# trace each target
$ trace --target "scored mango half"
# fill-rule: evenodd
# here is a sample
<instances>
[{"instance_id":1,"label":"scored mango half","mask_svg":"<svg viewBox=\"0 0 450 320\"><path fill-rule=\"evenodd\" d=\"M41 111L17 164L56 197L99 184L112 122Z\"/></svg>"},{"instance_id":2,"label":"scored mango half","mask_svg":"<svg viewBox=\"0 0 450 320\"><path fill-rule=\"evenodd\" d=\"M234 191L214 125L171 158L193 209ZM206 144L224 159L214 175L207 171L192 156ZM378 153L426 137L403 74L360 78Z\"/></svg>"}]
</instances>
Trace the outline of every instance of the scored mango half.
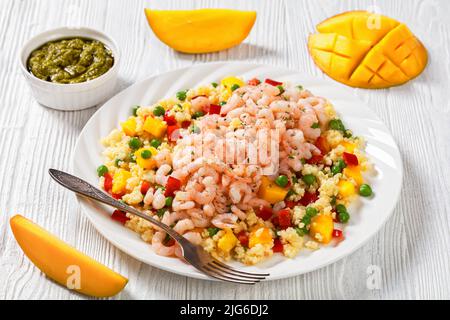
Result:
<instances>
[{"instance_id":1,"label":"scored mango half","mask_svg":"<svg viewBox=\"0 0 450 320\"><path fill-rule=\"evenodd\" d=\"M427 53L425 47L404 24L385 16L365 11L351 11L329 18L316 26L318 33L310 35L308 41L308 49L316 65L324 72L332 78L340 82L353 87L368 88L385 88L402 84L418 76L424 69L427 63Z\"/></svg>"},{"instance_id":2,"label":"scored mango half","mask_svg":"<svg viewBox=\"0 0 450 320\"><path fill-rule=\"evenodd\" d=\"M126 285L128 281L126 278L103 265L70 246L31 221L20 215L15 215L10 220L10 225L15 238L25 254L43 273L60 284L68 288L84 294L96 297L106 297L113 296L120 292Z\"/></svg>"},{"instance_id":3,"label":"scored mango half","mask_svg":"<svg viewBox=\"0 0 450 320\"><path fill-rule=\"evenodd\" d=\"M256 12L252 11L244 11L224 9L173 10L153 10L146 8L145 12L148 23L155 34L161 41L170 47L178 51L186 53L202 53L219 51L230 48L239 44L247 37L253 26L256 19Z\"/></svg>"}]
</instances>

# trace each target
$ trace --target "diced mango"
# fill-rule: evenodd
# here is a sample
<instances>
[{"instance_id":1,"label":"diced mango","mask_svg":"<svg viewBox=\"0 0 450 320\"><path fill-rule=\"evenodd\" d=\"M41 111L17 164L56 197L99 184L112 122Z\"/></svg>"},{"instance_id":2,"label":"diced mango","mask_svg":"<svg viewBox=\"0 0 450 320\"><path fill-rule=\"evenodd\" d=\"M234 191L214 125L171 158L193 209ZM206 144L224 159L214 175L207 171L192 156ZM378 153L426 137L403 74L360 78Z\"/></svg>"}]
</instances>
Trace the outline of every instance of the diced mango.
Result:
<instances>
[{"instance_id":1,"label":"diced mango","mask_svg":"<svg viewBox=\"0 0 450 320\"><path fill-rule=\"evenodd\" d=\"M166 122L160 119L155 118L151 116L150 116L146 118L146 119L143 126L143 130L149 133L155 137L157 138L161 138L164 134L166 132L167 126Z\"/></svg>"},{"instance_id":2,"label":"diced mango","mask_svg":"<svg viewBox=\"0 0 450 320\"><path fill-rule=\"evenodd\" d=\"M421 74L427 63L427 52L423 45L405 25L389 17L365 11L351 11L330 18L317 25L317 33L310 36L308 40L309 51L316 65L332 78L340 82L354 87L371 88L384 88L402 84Z\"/></svg>"},{"instance_id":3,"label":"diced mango","mask_svg":"<svg viewBox=\"0 0 450 320\"><path fill-rule=\"evenodd\" d=\"M236 84L237 85L240 87L244 86L245 84L241 79L236 77L231 76L229 77L224 78L221 80L221 84L228 90L231 91L231 87Z\"/></svg>"},{"instance_id":4,"label":"diced mango","mask_svg":"<svg viewBox=\"0 0 450 320\"><path fill-rule=\"evenodd\" d=\"M332 217L328 215L321 214L314 217L311 222L310 229L310 234L312 238L319 242L326 244L330 242L332 238L333 228L334 230L334 225Z\"/></svg>"},{"instance_id":5,"label":"diced mango","mask_svg":"<svg viewBox=\"0 0 450 320\"><path fill-rule=\"evenodd\" d=\"M226 230L225 228L225 234L219 239L217 244L218 248L224 252L229 253L236 245L238 241L237 237L236 237L231 229L227 228Z\"/></svg>"},{"instance_id":6,"label":"diced mango","mask_svg":"<svg viewBox=\"0 0 450 320\"><path fill-rule=\"evenodd\" d=\"M340 142L340 146L341 144L345 149L346 152L350 153L354 153L355 148L356 148L355 144L344 140L345 141Z\"/></svg>"},{"instance_id":7,"label":"diced mango","mask_svg":"<svg viewBox=\"0 0 450 320\"><path fill-rule=\"evenodd\" d=\"M260 187L258 192L258 196L272 204L279 202L284 200L288 192L288 190L277 185L273 182L267 177L262 175L262 179Z\"/></svg>"},{"instance_id":8,"label":"diced mango","mask_svg":"<svg viewBox=\"0 0 450 320\"><path fill-rule=\"evenodd\" d=\"M135 117L130 117L129 119L124 122L121 123L121 125L122 129L127 136L134 136L136 133L136 121Z\"/></svg>"},{"instance_id":9,"label":"diced mango","mask_svg":"<svg viewBox=\"0 0 450 320\"><path fill-rule=\"evenodd\" d=\"M361 169L359 165L357 166L346 166L348 167L344 168L343 173L346 177L351 178L353 179L358 186L362 184L364 181L361 173Z\"/></svg>"},{"instance_id":10,"label":"diced mango","mask_svg":"<svg viewBox=\"0 0 450 320\"><path fill-rule=\"evenodd\" d=\"M270 244L273 240L272 235L269 228L263 227L261 227L251 232L249 236L249 248L251 248L258 244L263 244L261 245Z\"/></svg>"},{"instance_id":11,"label":"diced mango","mask_svg":"<svg viewBox=\"0 0 450 320\"><path fill-rule=\"evenodd\" d=\"M123 194L125 191L127 183L127 180L131 177L131 173L128 171L124 169L120 168L115 173L113 177L112 192L112 193L117 194Z\"/></svg>"},{"instance_id":12,"label":"diced mango","mask_svg":"<svg viewBox=\"0 0 450 320\"><path fill-rule=\"evenodd\" d=\"M154 159L154 156L156 156L158 152L157 151L154 147L144 147L139 149L134 153L136 161L136 162L141 168L146 169L153 169L156 165L156 163ZM143 151L146 150L150 151L152 155L150 158L146 159L142 157L142 151Z\"/></svg>"},{"instance_id":13,"label":"diced mango","mask_svg":"<svg viewBox=\"0 0 450 320\"><path fill-rule=\"evenodd\" d=\"M179 51L187 53L199 53L212 52L226 49L239 44L246 38L253 26L256 19L256 11L244 11L225 9L207 9L189 10L157 10L145 9L145 13L149 24L156 36L163 42L172 48Z\"/></svg>"},{"instance_id":14,"label":"diced mango","mask_svg":"<svg viewBox=\"0 0 450 320\"><path fill-rule=\"evenodd\" d=\"M126 278L82 253L45 230L28 219L20 215L15 215L10 220L11 229L15 238L25 254L32 262L39 269L49 278L68 288L90 296L99 297L107 297L115 295L121 291L126 285L128 281Z\"/></svg>"},{"instance_id":15,"label":"diced mango","mask_svg":"<svg viewBox=\"0 0 450 320\"><path fill-rule=\"evenodd\" d=\"M345 180L340 180L338 183L338 189L339 195L343 198L349 197L355 194L356 192L356 190L354 184L349 181Z\"/></svg>"}]
</instances>

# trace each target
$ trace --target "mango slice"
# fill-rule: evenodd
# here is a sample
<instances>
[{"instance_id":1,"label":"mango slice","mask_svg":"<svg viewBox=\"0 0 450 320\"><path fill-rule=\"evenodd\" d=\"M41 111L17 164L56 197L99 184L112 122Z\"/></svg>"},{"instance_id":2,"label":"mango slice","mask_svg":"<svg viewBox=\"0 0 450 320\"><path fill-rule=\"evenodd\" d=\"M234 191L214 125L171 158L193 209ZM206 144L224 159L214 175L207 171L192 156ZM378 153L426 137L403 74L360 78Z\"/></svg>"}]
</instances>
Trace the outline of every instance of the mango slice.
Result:
<instances>
[{"instance_id":1,"label":"mango slice","mask_svg":"<svg viewBox=\"0 0 450 320\"><path fill-rule=\"evenodd\" d=\"M252 11L243 11L223 9L176 10L153 10L145 8L146 17L151 28L157 37L164 43L175 50L186 53L202 53L218 51L230 48L239 44L245 39L253 27L256 17L256 12Z\"/></svg>"},{"instance_id":2,"label":"mango slice","mask_svg":"<svg viewBox=\"0 0 450 320\"><path fill-rule=\"evenodd\" d=\"M364 88L385 88L402 84L418 76L423 70L427 63L427 52L422 44L405 25L391 18L381 15L374 14L366 11L351 11L329 18L316 26L318 33L310 35L308 41L309 52L317 66L333 79L350 86Z\"/></svg>"},{"instance_id":3,"label":"mango slice","mask_svg":"<svg viewBox=\"0 0 450 320\"><path fill-rule=\"evenodd\" d=\"M87 295L97 297L106 297L113 296L120 292L126 285L128 281L126 278L80 252L49 233L31 221L20 215L15 215L10 220L10 225L15 238L27 257L46 275L60 284L68 288Z\"/></svg>"}]
</instances>

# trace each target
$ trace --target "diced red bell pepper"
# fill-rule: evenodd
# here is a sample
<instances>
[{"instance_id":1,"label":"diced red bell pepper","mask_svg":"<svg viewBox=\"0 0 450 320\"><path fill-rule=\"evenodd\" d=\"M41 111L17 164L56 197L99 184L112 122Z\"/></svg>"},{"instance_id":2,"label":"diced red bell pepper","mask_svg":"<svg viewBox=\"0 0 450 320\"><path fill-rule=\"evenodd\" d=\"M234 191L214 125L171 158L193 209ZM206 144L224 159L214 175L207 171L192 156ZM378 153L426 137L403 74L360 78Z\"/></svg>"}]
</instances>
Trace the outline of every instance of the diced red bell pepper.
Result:
<instances>
[{"instance_id":1,"label":"diced red bell pepper","mask_svg":"<svg viewBox=\"0 0 450 320\"><path fill-rule=\"evenodd\" d=\"M335 238L341 238L343 236L343 232L342 231L338 229L334 229L332 233L332 236Z\"/></svg>"},{"instance_id":2,"label":"diced red bell pepper","mask_svg":"<svg viewBox=\"0 0 450 320\"><path fill-rule=\"evenodd\" d=\"M115 199L120 200L124 194L122 193L119 194L115 193L111 193L112 197Z\"/></svg>"},{"instance_id":3,"label":"diced red bell pepper","mask_svg":"<svg viewBox=\"0 0 450 320\"><path fill-rule=\"evenodd\" d=\"M169 125L167 128L167 135L168 139L170 142L174 142L178 140L180 138L180 134L178 130L179 128L179 126L177 125Z\"/></svg>"},{"instance_id":4,"label":"diced red bell pepper","mask_svg":"<svg viewBox=\"0 0 450 320\"><path fill-rule=\"evenodd\" d=\"M191 121L187 120L185 121L183 121L181 125L181 127L185 129L189 127L191 123Z\"/></svg>"},{"instance_id":5,"label":"diced red bell pepper","mask_svg":"<svg viewBox=\"0 0 450 320\"><path fill-rule=\"evenodd\" d=\"M111 217L112 219L121 223L121 224L125 224L130 218L127 217L125 212L119 210L116 210L112 213Z\"/></svg>"},{"instance_id":6,"label":"diced red bell pepper","mask_svg":"<svg viewBox=\"0 0 450 320\"><path fill-rule=\"evenodd\" d=\"M181 181L176 178L169 176L165 187L165 191L164 195L167 197L169 196L173 197L174 196L174 192L180 190L181 186Z\"/></svg>"},{"instance_id":7,"label":"diced red bell pepper","mask_svg":"<svg viewBox=\"0 0 450 320\"><path fill-rule=\"evenodd\" d=\"M281 229L286 229L291 226L291 217L290 210L288 209L283 209L278 212L278 223Z\"/></svg>"},{"instance_id":8,"label":"diced red bell pepper","mask_svg":"<svg viewBox=\"0 0 450 320\"><path fill-rule=\"evenodd\" d=\"M246 231L242 231L237 234L237 237L239 241L243 247L248 247L249 239L248 233Z\"/></svg>"},{"instance_id":9,"label":"diced red bell pepper","mask_svg":"<svg viewBox=\"0 0 450 320\"><path fill-rule=\"evenodd\" d=\"M330 150L330 148L328 142L327 142L325 137L321 136L319 136L316 141L315 144L316 147L320 150L322 155L323 155L327 154Z\"/></svg>"},{"instance_id":10,"label":"diced red bell pepper","mask_svg":"<svg viewBox=\"0 0 450 320\"><path fill-rule=\"evenodd\" d=\"M256 78L254 78L248 81L248 85L252 86L256 86L260 84L262 82L258 79Z\"/></svg>"},{"instance_id":11,"label":"diced red bell pepper","mask_svg":"<svg viewBox=\"0 0 450 320\"><path fill-rule=\"evenodd\" d=\"M274 216L271 221L272 221L272 224L276 227L278 228L279 226L279 221L278 216Z\"/></svg>"},{"instance_id":12,"label":"diced red bell pepper","mask_svg":"<svg viewBox=\"0 0 450 320\"><path fill-rule=\"evenodd\" d=\"M288 208L292 209L293 208L297 205L297 202L288 200L283 201L285 202L285 206Z\"/></svg>"},{"instance_id":13,"label":"diced red bell pepper","mask_svg":"<svg viewBox=\"0 0 450 320\"><path fill-rule=\"evenodd\" d=\"M311 193L309 192L305 192L305 193L301 199L299 200L300 204L304 206L308 206L308 205L317 201L318 197L318 192Z\"/></svg>"},{"instance_id":14,"label":"diced red bell pepper","mask_svg":"<svg viewBox=\"0 0 450 320\"><path fill-rule=\"evenodd\" d=\"M106 173L104 176L104 190L108 192L112 189L112 185L113 179L110 173Z\"/></svg>"},{"instance_id":15,"label":"diced red bell pepper","mask_svg":"<svg viewBox=\"0 0 450 320\"><path fill-rule=\"evenodd\" d=\"M274 253L283 252L283 245L280 239L278 238L277 237L274 241L274 247L273 245L272 249Z\"/></svg>"},{"instance_id":16,"label":"diced red bell pepper","mask_svg":"<svg viewBox=\"0 0 450 320\"><path fill-rule=\"evenodd\" d=\"M265 79L265 83L269 84L273 86L283 85L282 84L284 83L280 82L270 79Z\"/></svg>"},{"instance_id":17,"label":"diced red bell pepper","mask_svg":"<svg viewBox=\"0 0 450 320\"><path fill-rule=\"evenodd\" d=\"M211 104L209 108L209 109L208 113L211 114L220 114L221 110L221 106L220 105L212 104Z\"/></svg>"},{"instance_id":18,"label":"diced red bell pepper","mask_svg":"<svg viewBox=\"0 0 450 320\"><path fill-rule=\"evenodd\" d=\"M147 181L143 181L141 185L141 186L140 190L142 195L146 195L146 194L148 191L150 187L150 183Z\"/></svg>"},{"instance_id":19,"label":"diced red bell pepper","mask_svg":"<svg viewBox=\"0 0 450 320\"><path fill-rule=\"evenodd\" d=\"M273 213L272 208L270 207L264 206L260 206L257 211L256 215L262 219L266 221L270 219L272 217Z\"/></svg>"},{"instance_id":20,"label":"diced red bell pepper","mask_svg":"<svg viewBox=\"0 0 450 320\"><path fill-rule=\"evenodd\" d=\"M169 126L178 124L177 123L177 122L174 115L170 115L168 114L169 110L167 110L164 115L164 120L167 124Z\"/></svg>"},{"instance_id":21,"label":"diced red bell pepper","mask_svg":"<svg viewBox=\"0 0 450 320\"><path fill-rule=\"evenodd\" d=\"M314 155L309 159L306 161L308 164L313 164L313 165L321 163L323 160L323 155L319 154L320 155Z\"/></svg>"},{"instance_id":22,"label":"diced red bell pepper","mask_svg":"<svg viewBox=\"0 0 450 320\"><path fill-rule=\"evenodd\" d=\"M344 152L343 155L343 159L345 163L349 166L357 166L359 164L357 156L355 154Z\"/></svg>"}]
</instances>

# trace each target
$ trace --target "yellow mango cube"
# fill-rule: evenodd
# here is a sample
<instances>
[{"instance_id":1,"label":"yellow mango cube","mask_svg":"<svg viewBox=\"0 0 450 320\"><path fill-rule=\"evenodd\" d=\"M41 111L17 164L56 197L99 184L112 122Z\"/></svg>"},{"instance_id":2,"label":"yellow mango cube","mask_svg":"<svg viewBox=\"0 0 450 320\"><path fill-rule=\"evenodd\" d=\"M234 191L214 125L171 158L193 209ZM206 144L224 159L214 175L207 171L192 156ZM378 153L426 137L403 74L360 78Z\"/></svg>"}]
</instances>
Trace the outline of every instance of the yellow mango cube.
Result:
<instances>
[{"instance_id":1,"label":"yellow mango cube","mask_svg":"<svg viewBox=\"0 0 450 320\"><path fill-rule=\"evenodd\" d=\"M314 217L311 222L310 229L310 234L313 239L321 243L327 244L331 241L334 225L332 217L328 215L321 214Z\"/></svg>"},{"instance_id":2,"label":"yellow mango cube","mask_svg":"<svg viewBox=\"0 0 450 320\"><path fill-rule=\"evenodd\" d=\"M258 244L263 244L261 245L270 244L273 240L272 235L269 228L263 227L261 227L251 232L249 236L249 248L251 248Z\"/></svg>"},{"instance_id":3,"label":"yellow mango cube","mask_svg":"<svg viewBox=\"0 0 450 320\"><path fill-rule=\"evenodd\" d=\"M346 198L351 196L355 194L356 192L356 190L354 184L349 181L345 180L340 180L338 183L338 190L339 194L342 198Z\"/></svg>"},{"instance_id":4,"label":"yellow mango cube","mask_svg":"<svg viewBox=\"0 0 450 320\"><path fill-rule=\"evenodd\" d=\"M363 184L364 180L361 173L361 169L359 165L357 166L347 166L343 171L344 176L345 176L348 178L352 178L358 186L362 184Z\"/></svg>"},{"instance_id":5,"label":"yellow mango cube","mask_svg":"<svg viewBox=\"0 0 450 320\"><path fill-rule=\"evenodd\" d=\"M238 240L231 229L227 228L226 230L225 228L225 234L219 239L217 244L218 248L224 252L229 253L237 244Z\"/></svg>"},{"instance_id":6,"label":"yellow mango cube","mask_svg":"<svg viewBox=\"0 0 450 320\"><path fill-rule=\"evenodd\" d=\"M356 147L357 146L353 143L347 141L343 141L338 144L342 145L345 149L345 152L352 153L354 153L354 151Z\"/></svg>"},{"instance_id":7,"label":"yellow mango cube","mask_svg":"<svg viewBox=\"0 0 450 320\"><path fill-rule=\"evenodd\" d=\"M158 152L157 151L154 147L144 147L139 149L134 153L136 161L136 162L141 168L146 169L153 169L156 165L156 163L154 159L154 156L156 156ZM142 152L144 151L147 150L151 152L151 157L146 159L142 157Z\"/></svg>"},{"instance_id":8,"label":"yellow mango cube","mask_svg":"<svg viewBox=\"0 0 450 320\"><path fill-rule=\"evenodd\" d=\"M131 177L131 173L129 171L119 168L115 173L113 177L112 192L112 193L117 194L122 194L126 191L127 180Z\"/></svg>"},{"instance_id":9,"label":"yellow mango cube","mask_svg":"<svg viewBox=\"0 0 450 320\"><path fill-rule=\"evenodd\" d=\"M124 133L128 136L134 136L136 133L136 121L135 117L130 117L129 119L124 122L121 123L121 126Z\"/></svg>"},{"instance_id":10,"label":"yellow mango cube","mask_svg":"<svg viewBox=\"0 0 450 320\"><path fill-rule=\"evenodd\" d=\"M146 119L143 126L143 130L151 134L152 135L157 138L161 138L165 133L167 128L167 126L166 122L160 119L155 118L151 116L150 116L146 118Z\"/></svg>"},{"instance_id":11,"label":"yellow mango cube","mask_svg":"<svg viewBox=\"0 0 450 320\"><path fill-rule=\"evenodd\" d=\"M288 192L288 190L277 185L273 182L267 177L263 175L260 187L258 192L258 196L272 204L279 202L284 200Z\"/></svg>"}]
</instances>

